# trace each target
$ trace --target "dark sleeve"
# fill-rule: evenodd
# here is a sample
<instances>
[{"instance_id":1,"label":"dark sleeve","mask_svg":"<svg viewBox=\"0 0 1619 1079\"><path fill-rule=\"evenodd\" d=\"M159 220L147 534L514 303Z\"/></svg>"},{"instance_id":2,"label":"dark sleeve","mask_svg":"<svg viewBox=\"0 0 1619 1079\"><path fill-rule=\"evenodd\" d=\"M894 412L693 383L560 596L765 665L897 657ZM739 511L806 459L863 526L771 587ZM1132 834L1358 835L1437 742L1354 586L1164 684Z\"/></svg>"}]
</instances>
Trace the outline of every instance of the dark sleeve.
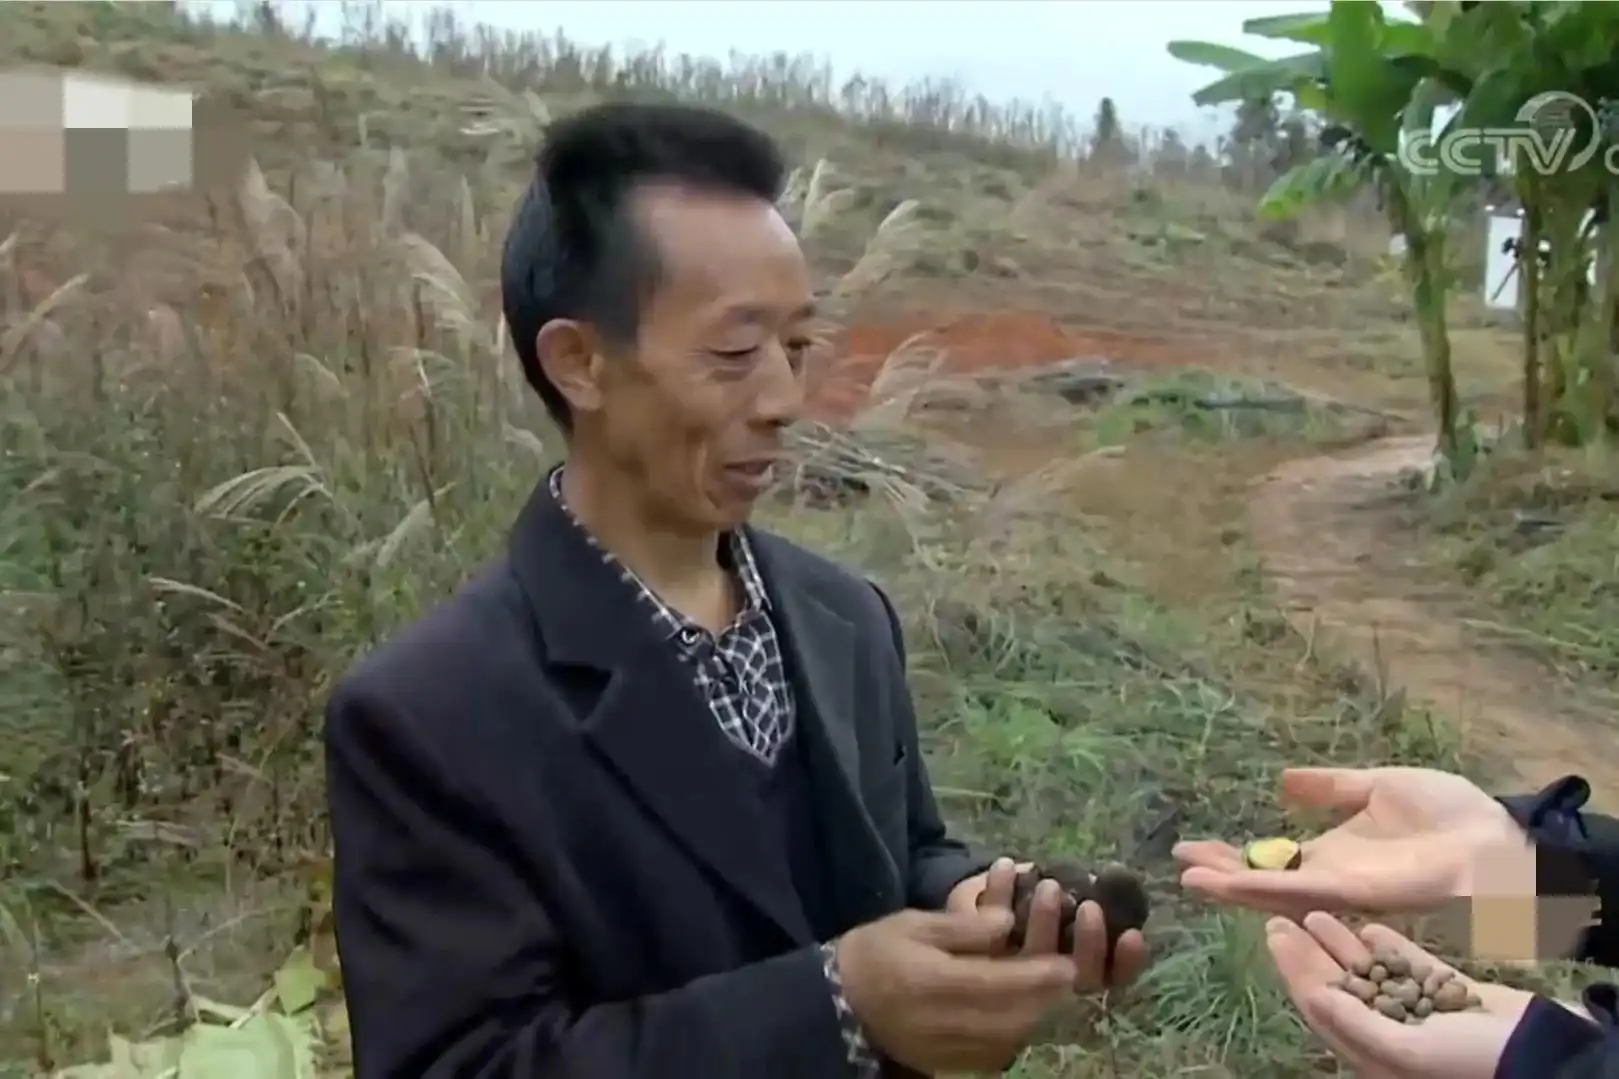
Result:
<instances>
[{"instance_id":1,"label":"dark sleeve","mask_svg":"<svg viewBox=\"0 0 1619 1079\"><path fill-rule=\"evenodd\" d=\"M949 836L938 809L920 746L914 706L905 680L906 653L899 616L886 594L874 584L888 619L898 659L897 729L908 763L908 819L910 846L910 870L907 882L907 905L926 910L942 910L952 889L967 878L987 870L992 859L983 857Z\"/></svg>"},{"instance_id":2,"label":"dark sleeve","mask_svg":"<svg viewBox=\"0 0 1619 1079\"><path fill-rule=\"evenodd\" d=\"M1570 775L1533 794L1498 798L1534 842L1537 856L1537 893L1544 895L1587 895L1595 893L1601 905L1597 923L1583 934L1574 958L1607 966L1619 966L1619 819L1583 811L1591 792L1586 780Z\"/></svg>"},{"instance_id":3,"label":"dark sleeve","mask_svg":"<svg viewBox=\"0 0 1619 1079\"><path fill-rule=\"evenodd\" d=\"M1615 1037L1615 988L1610 985L1597 985L1586 990L1582 1002L1592 1018L1583 1018L1556 1002L1543 997L1534 998L1511 1035L1496 1068L1493 1079L1619 1079L1619 1038Z\"/></svg>"},{"instance_id":4,"label":"dark sleeve","mask_svg":"<svg viewBox=\"0 0 1619 1079\"><path fill-rule=\"evenodd\" d=\"M489 811L464 778L450 775L389 694L340 689L327 710L326 745L335 870L335 912L339 955L352 1030L356 1079L754 1079L765 1074L817 1079L848 1075L845 1048L819 948L804 948L728 974L708 976L665 994L589 1006L570 998L563 949L532 870L518 854L506 821Z\"/></svg>"}]
</instances>

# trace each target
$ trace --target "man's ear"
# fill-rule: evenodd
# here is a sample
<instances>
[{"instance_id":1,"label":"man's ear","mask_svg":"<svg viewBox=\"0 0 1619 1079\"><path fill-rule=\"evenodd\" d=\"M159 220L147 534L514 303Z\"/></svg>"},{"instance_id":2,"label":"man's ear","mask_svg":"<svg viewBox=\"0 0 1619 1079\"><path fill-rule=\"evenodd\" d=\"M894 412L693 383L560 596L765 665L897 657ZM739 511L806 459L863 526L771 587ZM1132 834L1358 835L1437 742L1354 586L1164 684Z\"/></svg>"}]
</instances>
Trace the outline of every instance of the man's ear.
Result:
<instances>
[{"instance_id":1,"label":"man's ear","mask_svg":"<svg viewBox=\"0 0 1619 1079\"><path fill-rule=\"evenodd\" d=\"M592 412L600 408L602 399L600 351L594 329L575 320L557 319L546 323L536 336L536 349L541 369L551 383L564 398L573 413Z\"/></svg>"}]
</instances>

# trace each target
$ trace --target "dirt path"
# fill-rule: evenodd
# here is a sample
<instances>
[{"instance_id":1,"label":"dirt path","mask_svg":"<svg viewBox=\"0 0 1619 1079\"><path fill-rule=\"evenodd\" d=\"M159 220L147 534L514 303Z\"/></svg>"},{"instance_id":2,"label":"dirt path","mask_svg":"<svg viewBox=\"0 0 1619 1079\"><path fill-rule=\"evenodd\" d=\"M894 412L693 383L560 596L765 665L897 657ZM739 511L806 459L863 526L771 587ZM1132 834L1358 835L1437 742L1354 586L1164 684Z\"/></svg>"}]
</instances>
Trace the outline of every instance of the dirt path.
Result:
<instances>
[{"instance_id":1,"label":"dirt path","mask_svg":"<svg viewBox=\"0 0 1619 1079\"><path fill-rule=\"evenodd\" d=\"M1470 747L1504 763L1524 788L1537 787L1574 771L1591 782L1594 801L1610 810L1619 805L1619 739L1611 738L1610 716L1576 700L1531 660L1468 640L1459 618L1402 594L1399 575L1379 571L1378 563L1387 568L1397 536L1379 532L1377 516L1363 508L1402 470L1426 464L1431 452L1431 436L1386 438L1340 456L1299 459L1281 467L1259 480L1250 507L1255 539L1284 598L1288 616L1302 634L1330 640L1370 670L1381 664L1392 686L1403 687L1410 703L1457 717Z\"/></svg>"},{"instance_id":2,"label":"dirt path","mask_svg":"<svg viewBox=\"0 0 1619 1079\"><path fill-rule=\"evenodd\" d=\"M1587 776L1599 803L1619 808L1619 739L1611 738L1611 717L1589 700L1581 700L1533 661L1497 645L1471 640L1462 620L1443 603L1412 596L1410 565L1418 556L1371 505L1400 471L1428 462L1431 437L1384 438L1341 455L1293 460L1262 478L1247 501L1254 536L1299 633L1332 643L1368 670L1381 668L1412 704L1457 718L1471 751L1504 764L1518 785L1538 786L1574 771ZM848 329L839 344L845 359L823 395L827 404L845 407L864 398L873 377L900 346L942 351L948 372L1032 366L1080 356L1106 356L1126 367L1183 366L1189 354L1210 362L1217 358L1209 345L1071 327L1041 313L1009 310L990 313L933 312ZM964 430L953 432L986 455L985 463L1001 474L1021 475L1067 450L1048 430L1029 430L1012 437L996 422L993 438ZM1094 511L1107 501L1094 476L1086 478L1085 507Z\"/></svg>"}]
</instances>

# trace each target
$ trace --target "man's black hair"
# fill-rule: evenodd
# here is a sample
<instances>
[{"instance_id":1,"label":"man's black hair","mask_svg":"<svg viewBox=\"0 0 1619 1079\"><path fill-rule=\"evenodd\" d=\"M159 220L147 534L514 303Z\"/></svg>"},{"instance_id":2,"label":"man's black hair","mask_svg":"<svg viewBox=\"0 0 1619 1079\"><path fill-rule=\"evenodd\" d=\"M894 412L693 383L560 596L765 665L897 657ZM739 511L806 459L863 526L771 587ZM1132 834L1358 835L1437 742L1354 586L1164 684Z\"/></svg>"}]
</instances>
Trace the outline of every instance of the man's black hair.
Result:
<instances>
[{"instance_id":1,"label":"man's black hair","mask_svg":"<svg viewBox=\"0 0 1619 1079\"><path fill-rule=\"evenodd\" d=\"M537 155L535 174L513 218L505 240L501 276L503 310L527 380L539 394L549 414L566 431L572 427L567 403L541 370L535 346L536 334L551 319L566 318L592 323L612 346L627 347L636 339L643 302L657 282L659 253L637 231L626 206L628 195L646 183L672 182L706 190L777 200L785 181L786 165L780 148L769 135L720 111L680 105L612 103L586 109L552 125Z\"/></svg>"}]
</instances>

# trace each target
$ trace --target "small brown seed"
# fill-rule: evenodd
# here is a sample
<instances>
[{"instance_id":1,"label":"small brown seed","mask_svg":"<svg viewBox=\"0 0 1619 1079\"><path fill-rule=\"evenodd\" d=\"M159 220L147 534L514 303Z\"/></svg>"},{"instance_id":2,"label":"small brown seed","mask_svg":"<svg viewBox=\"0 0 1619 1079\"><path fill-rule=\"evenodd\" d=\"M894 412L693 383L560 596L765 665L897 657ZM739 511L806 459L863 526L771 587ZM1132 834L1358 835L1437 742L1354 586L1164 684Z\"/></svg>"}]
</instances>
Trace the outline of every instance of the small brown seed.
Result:
<instances>
[{"instance_id":1,"label":"small brown seed","mask_svg":"<svg viewBox=\"0 0 1619 1079\"><path fill-rule=\"evenodd\" d=\"M1409 1009L1423 998L1421 987L1415 982L1409 979L1401 979L1384 984L1383 990L1385 994L1398 1000Z\"/></svg>"},{"instance_id":2,"label":"small brown seed","mask_svg":"<svg viewBox=\"0 0 1619 1079\"><path fill-rule=\"evenodd\" d=\"M1438 989L1432 996L1434 1009L1439 1012L1460 1012L1469 1006L1469 994L1465 986L1458 982L1449 981Z\"/></svg>"},{"instance_id":3,"label":"small brown seed","mask_svg":"<svg viewBox=\"0 0 1619 1079\"><path fill-rule=\"evenodd\" d=\"M1397 978L1403 978L1409 976L1411 969L1411 964L1405 956L1397 954L1390 954L1384 960L1384 965L1389 971L1391 975Z\"/></svg>"},{"instance_id":4,"label":"small brown seed","mask_svg":"<svg viewBox=\"0 0 1619 1079\"><path fill-rule=\"evenodd\" d=\"M1426 1018L1434 1012L1434 1004L1432 1000L1425 997L1418 1000L1413 1007L1413 1014L1420 1018Z\"/></svg>"},{"instance_id":5,"label":"small brown seed","mask_svg":"<svg viewBox=\"0 0 1619 1079\"><path fill-rule=\"evenodd\" d=\"M1410 977L1419 984L1424 984L1432 972L1432 969L1429 964L1419 961L1413 961L1410 970Z\"/></svg>"},{"instance_id":6,"label":"small brown seed","mask_svg":"<svg viewBox=\"0 0 1619 1079\"><path fill-rule=\"evenodd\" d=\"M1446 968L1436 968L1422 980L1423 991L1425 995L1432 997L1445 985L1451 982L1455 975L1455 972Z\"/></svg>"},{"instance_id":7,"label":"small brown seed","mask_svg":"<svg viewBox=\"0 0 1619 1079\"><path fill-rule=\"evenodd\" d=\"M1381 983L1388 980L1390 973L1386 966L1380 962L1374 961L1367 975L1368 978L1374 982Z\"/></svg>"},{"instance_id":8,"label":"small brown seed","mask_svg":"<svg viewBox=\"0 0 1619 1079\"><path fill-rule=\"evenodd\" d=\"M1373 966L1373 962L1369 956L1364 956L1356 959L1352 962L1349 968L1350 972L1361 978L1368 978Z\"/></svg>"},{"instance_id":9,"label":"small brown seed","mask_svg":"<svg viewBox=\"0 0 1619 1079\"><path fill-rule=\"evenodd\" d=\"M1475 993L1469 992L1466 996L1465 1005L1467 1009L1472 1010L1483 1009L1482 999Z\"/></svg>"},{"instance_id":10,"label":"small brown seed","mask_svg":"<svg viewBox=\"0 0 1619 1079\"><path fill-rule=\"evenodd\" d=\"M1373 1001L1373 1007L1382 1014L1391 1019L1403 1021L1408 1013L1401 1002L1385 995L1380 995Z\"/></svg>"},{"instance_id":11,"label":"small brown seed","mask_svg":"<svg viewBox=\"0 0 1619 1079\"><path fill-rule=\"evenodd\" d=\"M1370 1004L1378 995L1378 987L1368 979L1351 974L1342 983L1343 988L1352 995L1364 1003Z\"/></svg>"}]
</instances>

